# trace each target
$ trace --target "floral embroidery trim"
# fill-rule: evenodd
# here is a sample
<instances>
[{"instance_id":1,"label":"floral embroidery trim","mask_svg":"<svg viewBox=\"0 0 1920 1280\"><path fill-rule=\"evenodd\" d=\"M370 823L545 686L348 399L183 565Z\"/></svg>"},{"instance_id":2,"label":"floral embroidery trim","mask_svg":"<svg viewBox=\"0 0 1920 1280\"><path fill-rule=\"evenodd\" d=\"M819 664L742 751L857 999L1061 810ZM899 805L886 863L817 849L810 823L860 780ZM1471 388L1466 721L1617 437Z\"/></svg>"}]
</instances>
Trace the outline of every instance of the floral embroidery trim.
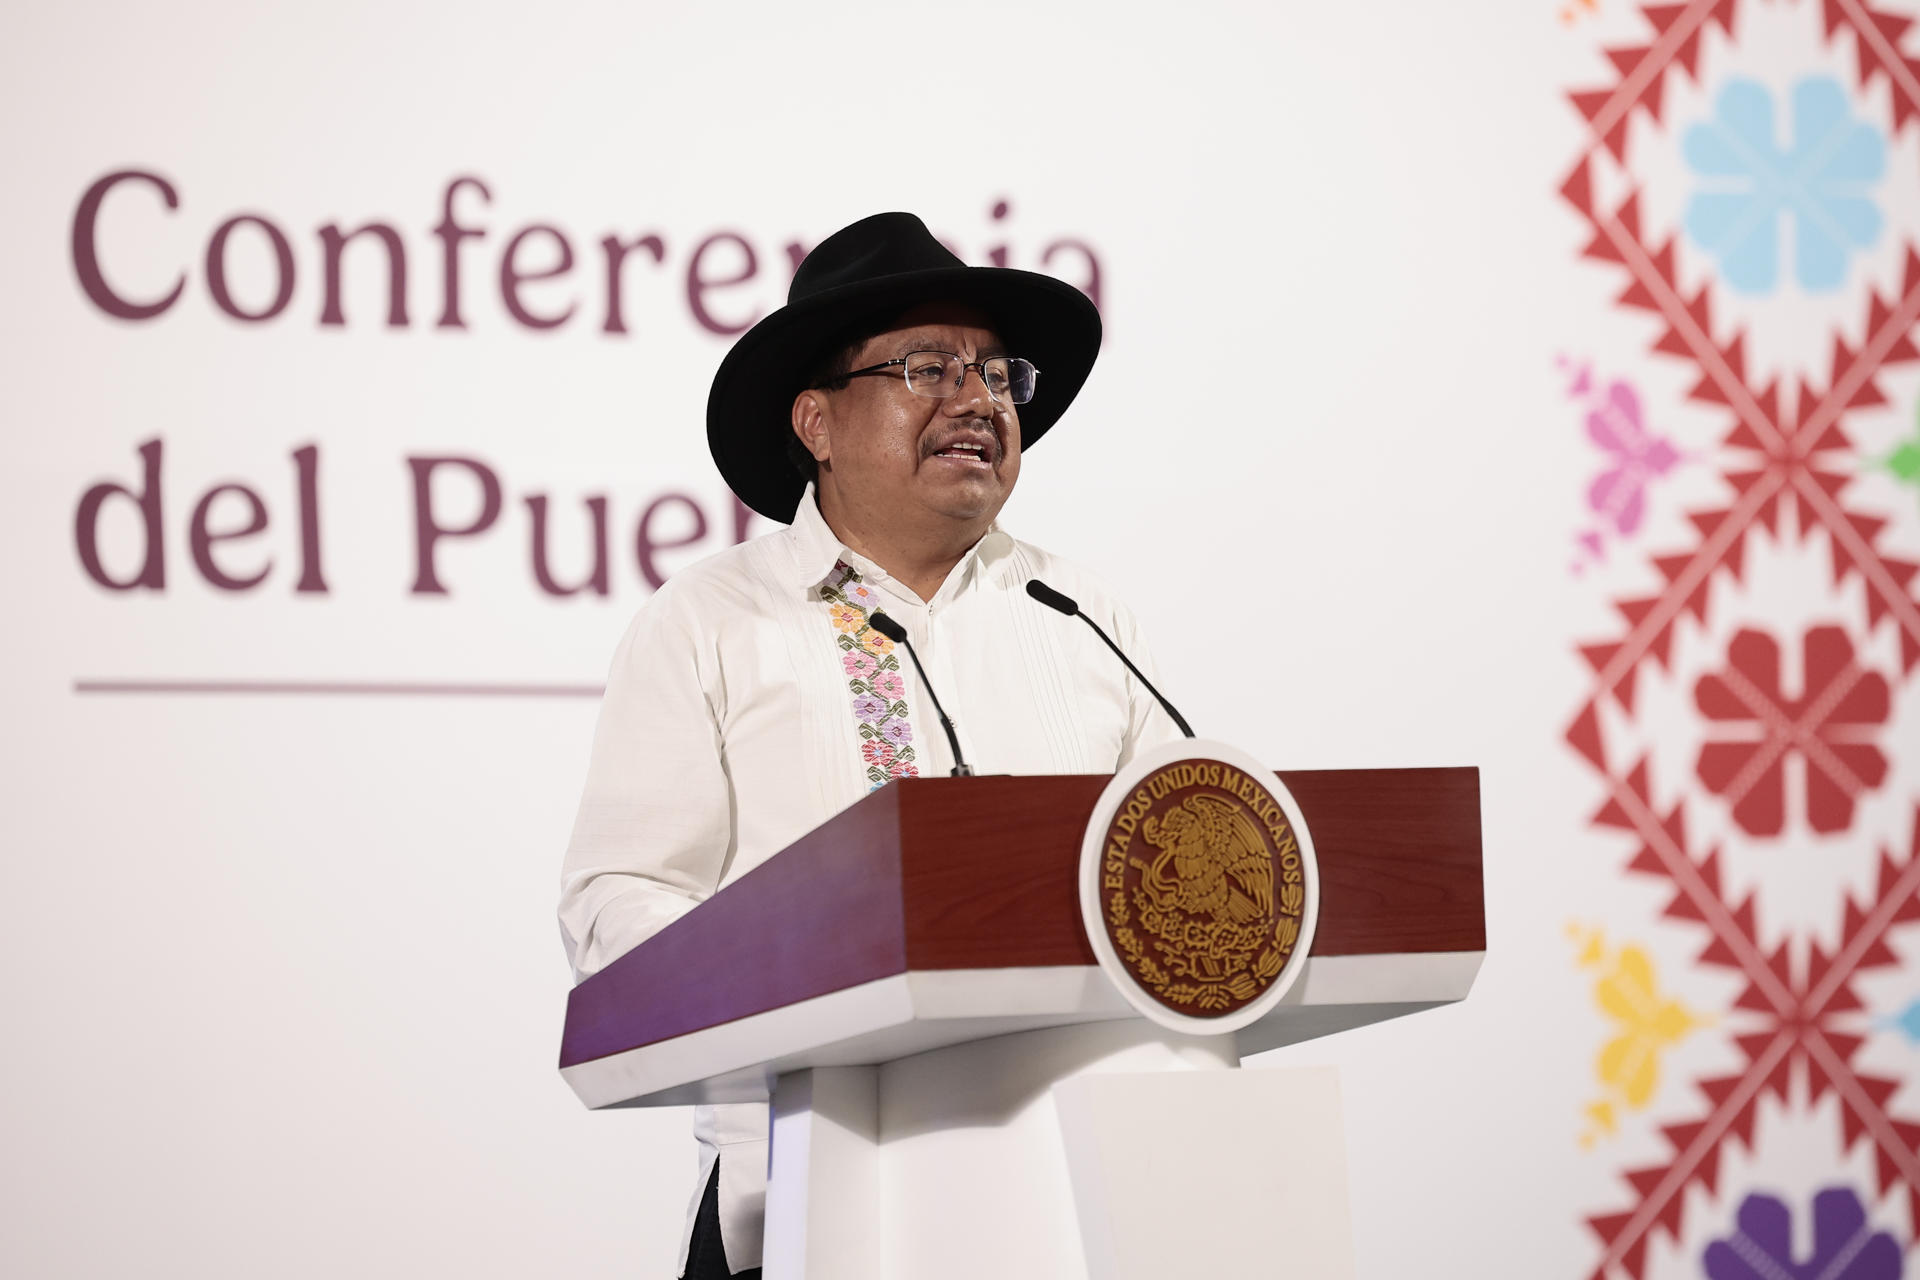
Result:
<instances>
[{"instance_id":1,"label":"floral embroidery trim","mask_svg":"<svg viewBox=\"0 0 1920 1280\"><path fill-rule=\"evenodd\" d=\"M822 596L829 604L829 616L842 657L842 667L849 680L852 709L862 741L861 756L873 791L895 778L919 776L904 681L894 643L870 627L868 617L880 604L878 593L862 583L856 570L839 561L820 588Z\"/></svg>"}]
</instances>

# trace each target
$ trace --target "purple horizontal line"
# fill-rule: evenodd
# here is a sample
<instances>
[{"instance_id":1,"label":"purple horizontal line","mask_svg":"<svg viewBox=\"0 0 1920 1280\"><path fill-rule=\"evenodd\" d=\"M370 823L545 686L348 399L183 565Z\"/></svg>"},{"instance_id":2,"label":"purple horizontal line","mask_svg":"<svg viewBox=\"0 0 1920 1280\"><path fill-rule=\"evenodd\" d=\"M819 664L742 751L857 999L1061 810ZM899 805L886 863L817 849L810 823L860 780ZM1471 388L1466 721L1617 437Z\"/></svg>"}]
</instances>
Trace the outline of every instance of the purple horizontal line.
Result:
<instances>
[{"instance_id":1,"label":"purple horizontal line","mask_svg":"<svg viewBox=\"0 0 1920 1280\"><path fill-rule=\"evenodd\" d=\"M275 695L515 697L600 697L605 690L601 684L462 683L440 682L229 680L155 680L75 679L72 690L77 694Z\"/></svg>"}]
</instances>

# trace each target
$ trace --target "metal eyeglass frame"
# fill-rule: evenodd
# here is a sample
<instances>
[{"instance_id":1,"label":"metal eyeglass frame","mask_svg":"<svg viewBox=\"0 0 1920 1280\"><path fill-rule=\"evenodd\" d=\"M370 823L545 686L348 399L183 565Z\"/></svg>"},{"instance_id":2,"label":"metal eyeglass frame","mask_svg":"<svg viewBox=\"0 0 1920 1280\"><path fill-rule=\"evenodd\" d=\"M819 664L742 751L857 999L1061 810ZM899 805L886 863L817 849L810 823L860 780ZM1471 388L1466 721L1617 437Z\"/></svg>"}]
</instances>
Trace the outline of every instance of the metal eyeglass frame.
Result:
<instances>
[{"instance_id":1,"label":"metal eyeglass frame","mask_svg":"<svg viewBox=\"0 0 1920 1280\"><path fill-rule=\"evenodd\" d=\"M1029 395L1026 400L1008 400L1013 404L1031 403L1031 391L1036 390L1040 371L1022 357L994 356L982 361L961 362L961 373L951 389L940 395L933 395L915 388L903 367L901 377L910 393L928 398L947 399L957 394L965 379L967 370L978 370L991 399L1000 400L986 382L984 365L993 360L1022 360L1032 372ZM958 353L928 349L911 352L906 356L834 377L813 389L823 389L833 382L863 376L886 376L886 371L895 366L905 366L916 356L935 353L958 361Z\"/></svg>"}]
</instances>

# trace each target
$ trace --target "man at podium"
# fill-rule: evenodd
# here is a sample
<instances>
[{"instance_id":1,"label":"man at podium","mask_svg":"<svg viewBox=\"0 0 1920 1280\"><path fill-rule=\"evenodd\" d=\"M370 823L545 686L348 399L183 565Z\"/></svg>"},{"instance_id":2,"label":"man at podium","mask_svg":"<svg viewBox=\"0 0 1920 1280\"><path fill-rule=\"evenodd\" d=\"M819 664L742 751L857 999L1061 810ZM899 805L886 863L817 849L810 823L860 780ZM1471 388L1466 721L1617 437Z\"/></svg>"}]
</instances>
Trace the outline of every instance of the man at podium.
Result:
<instances>
[{"instance_id":1,"label":"man at podium","mask_svg":"<svg viewBox=\"0 0 1920 1280\"><path fill-rule=\"evenodd\" d=\"M1024 587L1034 577L1071 596L1143 666L1148 659L1132 614L1080 569L1002 531L996 520L1018 477L1023 455L1058 421L1089 375L1100 345L1100 316L1080 291L1043 274L963 265L910 213L868 217L828 237L797 270L787 303L741 337L718 368L708 403L708 444L723 477L749 507L789 527L732 548L675 575L637 614L614 655L582 799L564 862L559 921L577 976L591 975L822 822L895 778L953 773L1107 774L1178 732L1151 696L1089 632L1030 599ZM758 1104L699 1108L694 1126L702 1157L681 1271L686 1278L759 1274L768 1113Z\"/></svg>"}]
</instances>

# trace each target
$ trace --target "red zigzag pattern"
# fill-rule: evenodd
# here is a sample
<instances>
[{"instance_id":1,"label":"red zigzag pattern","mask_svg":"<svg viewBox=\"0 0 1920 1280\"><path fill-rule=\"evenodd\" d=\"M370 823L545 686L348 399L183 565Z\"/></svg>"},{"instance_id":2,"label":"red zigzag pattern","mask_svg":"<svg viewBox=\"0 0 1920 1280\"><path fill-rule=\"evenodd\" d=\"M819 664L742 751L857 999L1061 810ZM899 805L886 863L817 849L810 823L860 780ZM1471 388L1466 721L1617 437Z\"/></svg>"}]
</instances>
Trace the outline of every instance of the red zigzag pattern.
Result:
<instances>
[{"instance_id":1,"label":"red zigzag pattern","mask_svg":"<svg viewBox=\"0 0 1920 1280\"><path fill-rule=\"evenodd\" d=\"M1662 1130L1672 1152L1665 1162L1623 1174L1636 1200L1629 1208L1589 1219L1603 1249L1592 1276L1643 1275L1647 1246L1657 1230L1678 1238L1690 1185L1715 1194L1724 1143L1751 1144L1758 1101L1770 1093L1785 1104L1790 1075L1803 1071L1814 1101L1833 1093L1843 1116L1842 1146L1871 1142L1882 1196L1904 1186L1912 1223L1920 1230L1920 1123L1891 1115L1887 1104L1901 1082L1865 1074L1853 1065L1864 1039L1835 1023L1863 1008L1852 982L1861 973L1898 964L1886 936L1895 926L1920 922L1920 807L1914 813L1913 846L1902 861L1883 851L1874 895L1846 905L1840 949L1829 957L1816 945L1797 969L1785 941L1768 952L1757 936L1753 896L1730 902L1721 885L1718 851L1689 849L1684 801L1661 811L1649 791L1647 762L1610 763L1599 712L1606 699L1632 714L1636 674L1648 660L1665 667L1680 617L1705 621L1715 578L1740 579L1748 538L1762 528L1774 537L1827 534L1835 585L1857 575L1864 587L1869 628L1891 619L1899 631L1902 675L1920 665L1920 604L1913 595L1920 564L1896 557L1880 544L1887 521L1849 506L1854 445L1844 426L1848 412L1888 402L1877 377L1888 367L1920 360L1911 334L1920 317L1920 257L1910 245L1898 295L1870 297L1865 340L1857 351L1836 339L1826 383L1754 386L1748 377L1740 332L1717 342L1709 290L1685 294L1676 276L1674 241L1652 243L1641 227L1637 190L1609 210L1595 200L1592 170L1601 149L1623 165L1635 112L1658 124L1665 79L1677 69L1694 77L1704 35L1713 27L1732 38L1737 0L1700 0L1642 9L1653 33L1648 44L1607 50L1618 77L1612 87L1570 95L1593 136L1559 190L1592 230L1585 256L1621 270L1627 279L1617 302L1656 321L1652 350L1690 362L1699 373L1688 397L1726 410L1724 502L1690 514L1698 541L1652 560L1665 585L1656 595L1615 602L1624 630L1580 649L1594 672L1594 688L1567 731L1568 742L1598 771L1608 797L1593 822L1631 834L1637 845L1628 870L1667 880L1674 890L1663 914L1706 932L1698 963L1734 971L1746 979L1730 1021L1746 1066L1735 1075L1699 1081L1700 1115ZM1896 131L1920 114L1920 62L1898 49L1913 19L1874 10L1860 0L1822 0L1827 39L1852 34L1862 88L1883 76L1891 86Z\"/></svg>"}]
</instances>

